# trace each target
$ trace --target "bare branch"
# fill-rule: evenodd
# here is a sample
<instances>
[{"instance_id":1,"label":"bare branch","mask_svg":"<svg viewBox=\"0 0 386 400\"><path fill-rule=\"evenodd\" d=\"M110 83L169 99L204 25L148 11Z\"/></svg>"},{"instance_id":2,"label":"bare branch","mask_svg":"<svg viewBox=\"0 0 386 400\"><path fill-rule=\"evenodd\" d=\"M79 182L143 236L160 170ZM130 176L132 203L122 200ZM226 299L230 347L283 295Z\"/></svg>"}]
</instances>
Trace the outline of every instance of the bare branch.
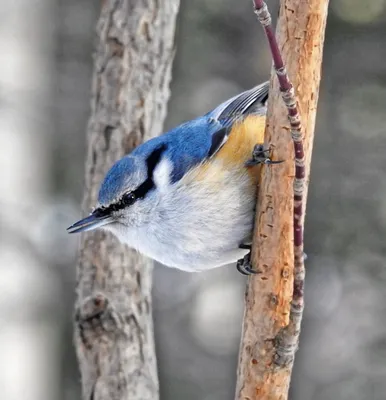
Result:
<instances>
[{"instance_id":1,"label":"bare branch","mask_svg":"<svg viewBox=\"0 0 386 400\"><path fill-rule=\"evenodd\" d=\"M305 168L301 121L297 107L297 103L293 86L289 79L287 72L285 68L272 26L272 20L267 5L261 0L254 0L254 6L255 12L266 33L271 51L275 71L279 82L279 86L283 101L287 108L289 123L294 146L295 164L295 176L293 186L294 199L293 210L294 259L294 275L293 292L290 313L289 323L277 338L275 361L277 365L293 364L295 353L297 349L304 303L304 280L305 276L303 243L303 197L305 185Z\"/></svg>"},{"instance_id":2,"label":"bare branch","mask_svg":"<svg viewBox=\"0 0 386 400\"><path fill-rule=\"evenodd\" d=\"M266 139L277 154L276 159L291 160L288 131L290 130L294 145L295 169L288 161L283 168L278 167L265 169L260 186L255 227L252 262L255 269L264 272L260 275L250 280L247 287L246 306L240 355L236 396L239 399L287 399L294 357L298 344L303 307L304 269L303 244L303 228L307 178L309 173L319 85L328 0L283 0L280 11L277 42L271 23L271 17L263 0L253 0L255 12L265 31L271 51L279 85L274 82L271 92L267 120ZM293 87L288 77L281 54L287 61L288 69L295 85L304 127L304 135ZM277 85L288 111L283 110L279 97ZM290 123L289 129L285 123L286 113ZM303 141L308 152L306 158L303 146ZM291 182L294 176L292 189Z\"/></svg>"}]
</instances>

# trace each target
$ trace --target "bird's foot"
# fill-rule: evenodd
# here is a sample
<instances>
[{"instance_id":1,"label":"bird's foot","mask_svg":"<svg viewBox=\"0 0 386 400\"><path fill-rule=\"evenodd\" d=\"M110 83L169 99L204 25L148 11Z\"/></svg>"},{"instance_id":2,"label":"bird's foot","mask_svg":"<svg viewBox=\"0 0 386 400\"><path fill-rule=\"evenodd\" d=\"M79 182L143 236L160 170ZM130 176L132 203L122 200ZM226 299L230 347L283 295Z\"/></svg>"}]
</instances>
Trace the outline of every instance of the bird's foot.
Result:
<instances>
[{"instance_id":1,"label":"bird's foot","mask_svg":"<svg viewBox=\"0 0 386 400\"><path fill-rule=\"evenodd\" d=\"M252 158L245 163L245 167L250 167L261 164L267 164L269 165L282 163L283 161L284 160L276 161L272 161L268 154L270 150L269 149L265 149L263 144L257 144L256 146L255 144L252 154Z\"/></svg>"},{"instance_id":2,"label":"bird's foot","mask_svg":"<svg viewBox=\"0 0 386 400\"><path fill-rule=\"evenodd\" d=\"M238 260L236 266L237 269L241 274L246 275L250 275L262 273L260 271L256 270L253 269L251 263L251 251L249 251L243 258ZM238 248L243 249L251 250L251 245L246 245L242 244Z\"/></svg>"}]
</instances>

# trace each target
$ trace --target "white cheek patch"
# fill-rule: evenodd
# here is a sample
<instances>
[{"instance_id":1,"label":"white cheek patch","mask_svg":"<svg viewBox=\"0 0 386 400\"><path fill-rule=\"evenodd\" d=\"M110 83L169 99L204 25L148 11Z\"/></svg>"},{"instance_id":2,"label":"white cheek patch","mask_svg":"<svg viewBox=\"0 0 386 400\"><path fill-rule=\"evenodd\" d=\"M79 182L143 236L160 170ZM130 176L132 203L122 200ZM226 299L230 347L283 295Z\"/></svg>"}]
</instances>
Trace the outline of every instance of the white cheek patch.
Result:
<instances>
[{"instance_id":1,"label":"white cheek patch","mask_svg":"<svg viewBox=\"0 0 386 400\"><path fill-rule=\"evenodd\" d=\"M153 173L153 179L155 184L159 191L163 191L170 186L170 176L172 172L173 167L171 162L166 158L163 158L158 164Z\"/></svg>"}]
</instances>

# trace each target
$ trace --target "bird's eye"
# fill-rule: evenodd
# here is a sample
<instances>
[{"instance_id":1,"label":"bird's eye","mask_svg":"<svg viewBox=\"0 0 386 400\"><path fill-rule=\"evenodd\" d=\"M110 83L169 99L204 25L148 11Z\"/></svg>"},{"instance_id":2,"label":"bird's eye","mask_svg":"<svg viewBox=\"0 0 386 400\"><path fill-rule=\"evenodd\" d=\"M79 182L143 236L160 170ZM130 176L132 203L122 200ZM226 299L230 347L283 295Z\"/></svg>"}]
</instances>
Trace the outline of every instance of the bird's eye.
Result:
<instances>
[{"instance_id":1,"label":"bird's eye","mask_svg":"<svg viewBox=\"0 0 386 400\"><path fill-rule=\"evenodd\" d=\"M122 198L122 202L127 206L128 206L134 203L136 199L136 198L135 194L131 192L132 193L126 193Z\"/></svg>"}]
</instances>

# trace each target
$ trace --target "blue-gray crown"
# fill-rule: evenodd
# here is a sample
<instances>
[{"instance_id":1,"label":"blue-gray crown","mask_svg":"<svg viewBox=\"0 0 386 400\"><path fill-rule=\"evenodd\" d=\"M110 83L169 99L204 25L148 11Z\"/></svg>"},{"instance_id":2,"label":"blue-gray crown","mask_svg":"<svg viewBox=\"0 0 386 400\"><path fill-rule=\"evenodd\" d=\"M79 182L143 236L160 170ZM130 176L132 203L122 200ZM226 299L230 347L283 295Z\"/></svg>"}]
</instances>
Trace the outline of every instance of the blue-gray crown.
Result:
<instances>
[{"instance_id":1,"label":"blue-gray crown","mask_svg":"<svg viewBox=\"0 0 386 400\"><path fill-rule=\"evenodd\" d=\"M136 167L136 163L134 158L130 156L126 156L120 160L115 163L108 172L103 181L99 191L98 200L100 204L104 206L108 205L112 203L118 198L119 198L127 184L128 177L129 177Z\"/></svg>"}]
</instances>

